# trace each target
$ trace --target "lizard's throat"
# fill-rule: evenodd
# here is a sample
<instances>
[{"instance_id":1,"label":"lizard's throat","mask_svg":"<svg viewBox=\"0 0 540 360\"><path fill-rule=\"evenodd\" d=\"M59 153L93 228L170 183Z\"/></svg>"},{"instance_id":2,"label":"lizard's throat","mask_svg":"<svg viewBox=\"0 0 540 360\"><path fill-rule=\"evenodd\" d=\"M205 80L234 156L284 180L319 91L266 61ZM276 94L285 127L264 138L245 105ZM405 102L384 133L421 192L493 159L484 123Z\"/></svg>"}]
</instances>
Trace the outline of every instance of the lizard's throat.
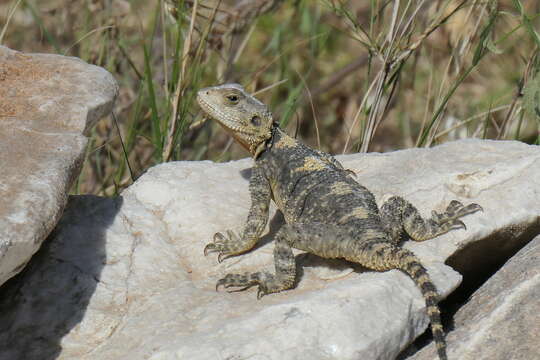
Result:
<instances>
[{"instance_id":1,"label":"lizard's throat","mask_svg":"<svg viewBox=\"0 0 540 360\"><path fill-rule=\"evenodd\" d=\"M271 131L266 134L249 134L236 131L232 129L227 126L222 124L225 130L244 148L251 153L254 159L257 159L267 147L268 140L272 138L272 133Z\"/></svg>"},{"instance_id":2,"label":"lizard's throat","mask_svg":"<svg viewBox=\"0 0 540 360\"><path fill-rule=\"evenodd\" d=\"M279 126L277 123L273 122L263 138L261 138L261 141L255 146L253 151L249 151L252 153L255 160L265 151L271 149L279 131Z\"/></svg>"},{"instance_id":3,"label":"lizard's throat","mask_svg":"<svg viewBox=\"0 0 540 360\"><path fill-rule=\"evenodd\" d=\"M259 132L253 133L242 131L242 126L231 123L222 122L217 118L210 115L210 117L217 121L223 128L227 132L244 148L251 153L254 159L256 159L273 143L273 139L275 138L279 128L278 124L274 122L267 128L265 129L261 127Z\"/></svg>"}]
</instances>

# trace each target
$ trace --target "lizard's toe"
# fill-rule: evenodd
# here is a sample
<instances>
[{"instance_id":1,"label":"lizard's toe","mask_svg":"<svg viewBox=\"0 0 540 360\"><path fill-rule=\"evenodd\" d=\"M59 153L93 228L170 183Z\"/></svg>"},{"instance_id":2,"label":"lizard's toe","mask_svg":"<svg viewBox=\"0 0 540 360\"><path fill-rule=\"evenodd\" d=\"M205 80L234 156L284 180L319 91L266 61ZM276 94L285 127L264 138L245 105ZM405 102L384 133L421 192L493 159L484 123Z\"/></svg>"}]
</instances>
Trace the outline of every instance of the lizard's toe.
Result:
<instances>
[{"instance_id":1,"label":"lizard's toe","mask_svg":"<svg viewBox=\"0 0 540 360\"><path fill-rule=\"evenodd\" d=\"M205 256L211 253L218 252L218 262L222 263L221 262L225 259L233 255L234 255L234 243L238 241L237 236L234 232L228 230L226 235L220 232L215 233L213 237L213 241L205 246L204 251Z\"/></svg>"},{"instance_id":2,"label":"lizard's toe","mask_svg":"<svg viewBox=\"0 0 540 360\"><path fill-rule=\"evenodd\" d=\"M213 242L216 243L224 243L226 241L226 237L220 232L218 232L214 234L213 238Z\"/></svg>"},{"instance_id":3,"label":"lizard's toe","mask_svg":"<svg viewBox=\"0 0 540 360\"><path fill-rule=\"evenodd\" d=\"M463 221L456 219L451 222L452 228L453 229L462 229L466 230L467 229L465 223Z\"/></svg>"},{"instance_id":4,"label":"lizard's toe","mask_svg":"<svg viewBox=\"0 0 540 360\"><path fill-rule=\"evenodd\" d=\"M437 212L433 210L431 214L432 215L431 219L439 225L443 223L445 219L445 217L444 215Z\"/></svg>"},{"instance_id":5,"label":"lizard's toe","mask_svg":"<svg viewBox=\"0 0 540 360\"><path fill-rule=\"evenodd\" d=\"M264 286L259 285L257 292L257 299L259 300L264 296L268 294L268 293L265 288L262 287Z\"/></svg>"},{"instance_id":6,"label":"lizard's toe","mask_svg":"<svg viewBox=\"0 0 540 360\"><path fill-rule=\"evenodd\" d=\"M462 215L461 216L474 213L478 211L482 211L483 213L483 208L479 205L475 203L471 203L463 208L461 211Z\"/></svg>"},{"instance_id":7,"label":"lizard's toe","mask_svg":"<svg viewBox=\"0 0 540 360\"><path fill-rule=\"evenodd\" d=\"M458 211L459 209L463 208L463 204L460 202L456 200L452 200L447 207L446 212L449 213L454 213Z\"/></svg>"},{"instance_id":8,"label":"lizard's toe","mask_svg":"<svg viewBox=\"0 0 540 360\"><path fill-rule=\"evenodd\" d=\"M227 274L226 276L217 281L216 286L216 291L218 291L219 287L222 286L226 289L232 287L238 287L243 288L235 291L241 291L246 289L254 285L258 282L249 275L251 274Z\"/></svg>"},{"instance_id":9,"label":"lizard's toe","mask_svg":"<svg viewBox=\"0 0 540 360\"><path fill-rule=\"evenodd\" d=\"M217 257L218 263L220 263L224 260L232 256L233 255L224 252L220 252L218 255L218 259Z\"/></svg>"},{"instance_id":10,"label":"lizard's toe","mask_svg":"<svg viewBox=\"0 0 540 360\"><path fill-rule=\"evenodd\" d=\"M217 251L214 243L210 243L205 246L203 251L204 255L205 256L206 256L210 253Z\"/></svg>"}]
</instances>

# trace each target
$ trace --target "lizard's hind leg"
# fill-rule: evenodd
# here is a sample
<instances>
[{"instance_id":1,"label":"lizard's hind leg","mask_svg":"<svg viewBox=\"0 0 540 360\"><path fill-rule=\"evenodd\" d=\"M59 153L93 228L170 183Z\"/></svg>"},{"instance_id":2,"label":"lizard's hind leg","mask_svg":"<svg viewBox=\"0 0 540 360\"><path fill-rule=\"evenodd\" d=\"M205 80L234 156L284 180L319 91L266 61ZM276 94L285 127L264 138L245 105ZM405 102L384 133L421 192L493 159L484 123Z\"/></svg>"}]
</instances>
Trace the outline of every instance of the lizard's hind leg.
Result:
<instances>
[{"instance_id":1,"label":"lizard's hind leg","mask_svg":"<svg viewBox=\"0 0 540 360\"><path fill-rule=\"evenodd\" d=\"M409 235L412 240L418 241L422 241L430 239L454 229L466 228L464 223L458 219L464 216L478 211L483 209L479 205L473 203L466 206L455 200L451 201L444 213L438 213L433 210L431 219L423 219L417 209L410 203L404 199L396 196L391 198L383 204L380 210L380 215L384 228L395 244L399 241L404 230Z\"/></svg>"}]
</instances>

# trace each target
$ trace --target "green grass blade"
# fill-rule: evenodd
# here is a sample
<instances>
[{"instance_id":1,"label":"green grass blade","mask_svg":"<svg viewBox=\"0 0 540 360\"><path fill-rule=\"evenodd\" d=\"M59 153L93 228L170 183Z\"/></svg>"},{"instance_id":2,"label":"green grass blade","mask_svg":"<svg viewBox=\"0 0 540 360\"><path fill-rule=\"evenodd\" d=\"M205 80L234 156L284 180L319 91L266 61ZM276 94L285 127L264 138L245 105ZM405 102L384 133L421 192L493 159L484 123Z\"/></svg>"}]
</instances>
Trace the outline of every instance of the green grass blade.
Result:
<instances>
[{"instance_id":1,"label":"green grass blade","mask_svg":"<svg viewBox=\"0 0 540 360\"><path fill-rule=\"evenodd\" d=\"M163 144L162 130L160 125L160 121L158 109L157 104L157 100L153 82L152 68L151 63L151 58L147 47L145 43L143 43L144 61L145 69L144 73L144 77L147 87L149 104L151 112L152 140L153 145L156 149L157 156L161 156Z\"/></svg>"}]
</instances>

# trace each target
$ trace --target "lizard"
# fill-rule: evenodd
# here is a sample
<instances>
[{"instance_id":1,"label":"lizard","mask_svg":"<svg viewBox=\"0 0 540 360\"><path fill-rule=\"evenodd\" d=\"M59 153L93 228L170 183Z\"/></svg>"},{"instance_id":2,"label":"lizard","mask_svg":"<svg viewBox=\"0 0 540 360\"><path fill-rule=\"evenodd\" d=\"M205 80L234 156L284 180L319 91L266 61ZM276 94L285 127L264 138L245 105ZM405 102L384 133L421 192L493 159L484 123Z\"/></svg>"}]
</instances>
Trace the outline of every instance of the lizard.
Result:
<instances>
[{"instance_id":1,"label":"lizard","mask_svg":"<svg viewBox=\"0 0 540 360\"><path fill-rule=\"evenodd\" d=\"M353 179L351 170L346 170L336 158L322 151L312 149L286 134L279 126L267 106L248 93L239 84L226 84L198 90L197 101L205 116L216 121L253 156L254 161L249 184L251 206L241 237L231 230L216 233L212 241L205 246L204 255L217 252L219 262L229 257L239 255L253 249L264 230L269 216L269 204L272 199L285 218L285 223L275 234L274 257L275 273L264 271L239 274L228 274L217 281L216 290L220 287L245 289L258 285L257 298L293 288L296 280L296 266L292 248L308 252L324 258L342 258L376 271L401 270L415 282L424 297L439 358L447 360L446 344L438 306L439 295L425 267L413 252L400 246L403 235L415 241L424 241L456 229L467 228L459 218L482 210L480 205L473 203L466 206L456 200L451 201L443 213L432 212L432 218L424 219L413 205L402 197L393 196L378 208L373 193Z\"/></svg>"}]
</instances>

